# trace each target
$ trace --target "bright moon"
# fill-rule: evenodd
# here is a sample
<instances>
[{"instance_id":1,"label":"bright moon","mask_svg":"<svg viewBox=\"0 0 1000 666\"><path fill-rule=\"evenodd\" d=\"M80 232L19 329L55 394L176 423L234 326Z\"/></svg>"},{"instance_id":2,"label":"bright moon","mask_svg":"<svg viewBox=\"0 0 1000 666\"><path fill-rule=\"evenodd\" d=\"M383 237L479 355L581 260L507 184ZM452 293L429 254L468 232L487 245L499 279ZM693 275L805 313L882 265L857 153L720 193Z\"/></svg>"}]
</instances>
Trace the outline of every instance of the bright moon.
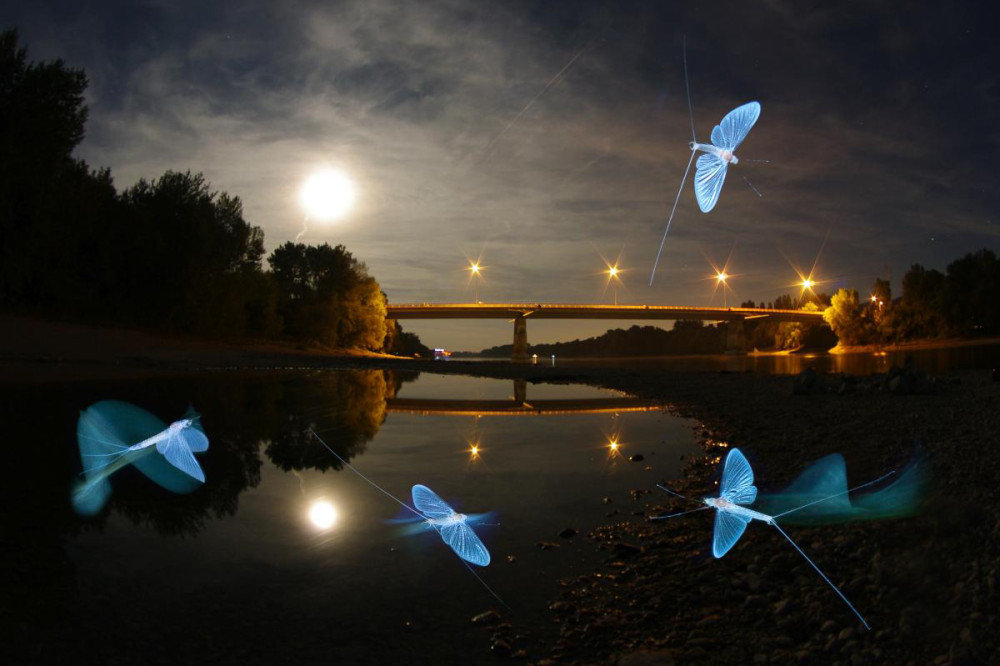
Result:
<instances>
[{"instance_id":1,"label":"bright moon","mask_svg":"<svg viewBox=\"0 0 1000 666\"><path fill-rule=\"evenodd\" d=\"M328 170L314 174L307 179L300 192L300 201L308 216L314 220L326 222L341 219L351 208L355 199L355 186L341 171Z\"/></svg>"},{"instance_id":2,"label":"bright moon","mask_svg":"<svg viewBox=\"0 0 1000 666\"><path fill-rule=\"evenodd\" d=\"M334 506L325 500L321 500L312 504L309 513L309 520L318 528L324 530L328 529L333 526L337 519L337 512Z\"/></svg>"}]
</instances>

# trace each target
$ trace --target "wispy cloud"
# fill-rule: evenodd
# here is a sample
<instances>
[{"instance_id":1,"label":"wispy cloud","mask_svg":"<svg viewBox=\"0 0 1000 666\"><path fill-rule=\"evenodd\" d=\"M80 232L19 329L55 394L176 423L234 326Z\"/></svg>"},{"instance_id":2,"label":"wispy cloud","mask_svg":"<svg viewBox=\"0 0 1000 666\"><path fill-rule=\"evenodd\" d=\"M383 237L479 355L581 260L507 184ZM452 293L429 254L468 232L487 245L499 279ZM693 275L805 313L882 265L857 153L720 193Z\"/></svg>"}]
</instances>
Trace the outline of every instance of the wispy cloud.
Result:
<instances>
[{"instance_id":1,"label":"wispy cloud","mask_svg":"<svg viewBox=\"0 0 1000 666\"><path fill-rule=\"evenodd\" d=\"M699 282L709 270L702 253L720 258L736 243L732 270L743 277L732 286L744 298L772 298L795 278L781 253L809 262L829 234L821 271L857 277L861 287L889 266L897 277L915 260L934 265L998 239L996 205L983 144L997 149L997 130L971 110L965 120L974 159L959 159L958 129L941 123L952 86L942 65L916 72L927 26L903 23L887 9L860 18L848 10L777 2L710 17L695 8L617 14L590 4L559 6L573 21L504 3L357 1L340 3L241 3L239 9L205 8L203 3L124 3L100 12L22 7L18 13L33 57L62 56L91 75L91 118L80 154L94 165L110 165L120 188L171 169L203 171L214 187L241 196L248 220L264 228L270 248L296 236L305 221L295 197L304 177L322 165L338 165L356 179L361 196L347 220L328 227L312 225L303 241L343 243L367 264L394 302L468 299L463 248L481 248L488 270L481 298L520 301L593 301L600 298L599 254L625 247L631 301L688 304L707 302L711 291ZM750 99L760 99L764 112L739 155L771 161L734 166L716 211L700 214L687 184L653 289L645 284L688 153L689 132L680 53L681 30L688 34L696 128L702 140L728 110ZM988 110L997 104L996 77L961 67L973 101ZM459 330L434 342L464 349L506 341L507 331L466 339ZM573 324L552 331L596 332L605 324ZM846 43L851 30L872 38ZM763 197L748 189L742 176L750 178Z\"/></svg>"}]
</instances>

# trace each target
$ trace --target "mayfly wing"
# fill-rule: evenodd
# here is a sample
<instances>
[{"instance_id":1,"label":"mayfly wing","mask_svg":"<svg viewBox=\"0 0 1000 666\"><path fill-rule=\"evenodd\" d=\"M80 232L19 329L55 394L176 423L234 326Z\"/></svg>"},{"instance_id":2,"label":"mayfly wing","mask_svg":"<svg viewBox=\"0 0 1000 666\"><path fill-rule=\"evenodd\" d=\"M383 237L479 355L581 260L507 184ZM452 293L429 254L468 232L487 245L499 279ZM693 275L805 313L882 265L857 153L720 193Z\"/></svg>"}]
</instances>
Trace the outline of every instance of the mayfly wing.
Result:
<instances>
[{"instance_id":1,"label":"mayfly wing","mask_svg":"<svg viewBox=\"0 0 1000 666\"><path fill-rule=\"evenodd\" d=\"M191 408L190 408L183 418L191 420L191 424L183 429L178 433L183 439L189 449L193 452L205 452L209 447L209 441L203 429L200 419L200 415Z\"/></svg>"},{"instance_id":2,"label":"mayfly wing","mask_svg":"<svg viewBox=\"0 0 1000 666\"><path fill-rule=\"evenodd\" d=\"M180 432L162 440L156 444L157 451L161 454L175 467L198 481L205 482L204 473Z\"/></svg>"},{"instance_id":3,"label":"mayfly wing","mask_svg":"<svg viewBox=\"0 0 1000 666\"><path fill-rule=\"evenodd\" d=\"M702 212L706 213L711 211L718 201L727 171L727 163L716 155L706 154L698 158L694 185L697 202Z\"/></svg>"},{"instance_id":4,"label":"mayfly wing","mask_svg":"<svg viewBox=\"0 0 1000 666\"><path fill-rule=\"evenodd\" d=\"M723 119L720 124L713 129L711 136L711 140L714 145L725 150L734 151L743 141L760 116L761 108L760 104L755 101L743 105L729 112Z\"/></svg>"},{"instance_id":5,"label":"mayfly wing","mask_svg":"<svg viewBox=\"0 0 1000 666\"><path fill-rule=\"evenodd\" d=\"M491 560L488 550L469 525L462 521L447 524L441 527L440 532L442 539L454 550L457 555L467 562L480 566L487 566Z\"/></svg>"},{"instance_id":6,"label":"mayfly wing","mask_svg":"<svg viewBox=\"0 0 1000 666\"><path fill-rule=\"evenodd\" d=\"M436 519L442 519L447 518L455 513L451 507L435 493L427 487L421 484L417 484L412 487L411 495L416 509L427 518Z\"/></svg>"},{"instance_id":7,"label":"mayfly wing","mask_svg":"<svg viewBox=\"0 0 1000 666\"><path fill-rule=\"evenodd\" d=\"M92 407L86 411L82 411L77 426L77 435L84 475L88 477L100 471L128 452L128 445L123 442L110 431L100 412Z\"/></svg>"},{"instance_id":8,"label":"mayfly wing","mask_svg":"<svg viewBox=\"0 0 1000 666\"><path fill-rule=\"evenodd\" d=\"M205 452L209 447L209 441L203 430L193 425L186 428L177 435L182 438L187 448L193 452Z\"/></svg>"},{"instance_id":9,"label":"mayfly wing","mask_svg":"<svg viewBox=\"0 0 1000 666\"><path fill-rule=\"evenodd\" d=\"M716 515L713 540L713 555L717 558L723 557L741 537L750 519L725 511L719 510Z\"/></svg>"},{"instance_id":10,"label":"mayfly wing","mask_svg":"<svg viewBox=\"0 0 1000 666\"><path fill-rule=\"evenodd\" d=\"M756 499L757 489L753 484L754 480L753 472L749 463L738 448L732 448L727 456L724 466L720 487L720 497L730 502L738 504L750 504Z\"/></svg>"}]
</instances>

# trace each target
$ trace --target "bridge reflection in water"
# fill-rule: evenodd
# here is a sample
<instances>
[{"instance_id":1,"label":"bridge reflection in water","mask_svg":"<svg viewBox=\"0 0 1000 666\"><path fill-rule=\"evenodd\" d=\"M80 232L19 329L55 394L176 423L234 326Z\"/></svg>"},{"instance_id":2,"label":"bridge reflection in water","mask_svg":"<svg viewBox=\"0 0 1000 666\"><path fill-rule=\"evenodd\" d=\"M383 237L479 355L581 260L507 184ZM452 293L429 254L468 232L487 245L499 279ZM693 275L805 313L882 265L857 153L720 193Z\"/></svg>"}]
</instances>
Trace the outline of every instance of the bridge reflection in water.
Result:
<instances>
[{"instance_id":1,"label":"bridge reflection in water","mask_svg":"<svg viewBox=\"0 0 1000 666\"><path fill-rule=\"evenodd\" d=\"M624 396L619 397L567 399L553 399L527 400L527 381L517 378L514 382L514 396L508 400L464 399L387 398L386 403L386 412L428 415L514 416L617 413L658 411L663 407L647 399Z\"/></svg>"}]
</instances>

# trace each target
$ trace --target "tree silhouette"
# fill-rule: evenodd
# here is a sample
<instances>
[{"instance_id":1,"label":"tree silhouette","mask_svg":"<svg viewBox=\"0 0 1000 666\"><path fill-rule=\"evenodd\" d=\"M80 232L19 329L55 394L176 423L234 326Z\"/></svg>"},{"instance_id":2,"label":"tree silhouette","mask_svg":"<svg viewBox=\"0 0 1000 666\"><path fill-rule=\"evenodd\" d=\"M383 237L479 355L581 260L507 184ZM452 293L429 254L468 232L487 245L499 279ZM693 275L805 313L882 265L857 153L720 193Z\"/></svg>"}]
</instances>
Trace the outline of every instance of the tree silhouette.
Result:
<instances>
[{"instance_id":1,"label":"tree silhouette","mask_svg":"<svg viewBox=\"0 0 1000 666\"><path fill-rule=\"evenodd\" d=\"M337 347L360 347L377 350L382 348L386 337L385 298L377 283L368 273L366 267L341 245L332 247L327 244L312 246L288 242L275 250L268 258L278 292L278 310L285 323L285 330L291 337L314 341Z\"/></svg>"}]
</instances>

